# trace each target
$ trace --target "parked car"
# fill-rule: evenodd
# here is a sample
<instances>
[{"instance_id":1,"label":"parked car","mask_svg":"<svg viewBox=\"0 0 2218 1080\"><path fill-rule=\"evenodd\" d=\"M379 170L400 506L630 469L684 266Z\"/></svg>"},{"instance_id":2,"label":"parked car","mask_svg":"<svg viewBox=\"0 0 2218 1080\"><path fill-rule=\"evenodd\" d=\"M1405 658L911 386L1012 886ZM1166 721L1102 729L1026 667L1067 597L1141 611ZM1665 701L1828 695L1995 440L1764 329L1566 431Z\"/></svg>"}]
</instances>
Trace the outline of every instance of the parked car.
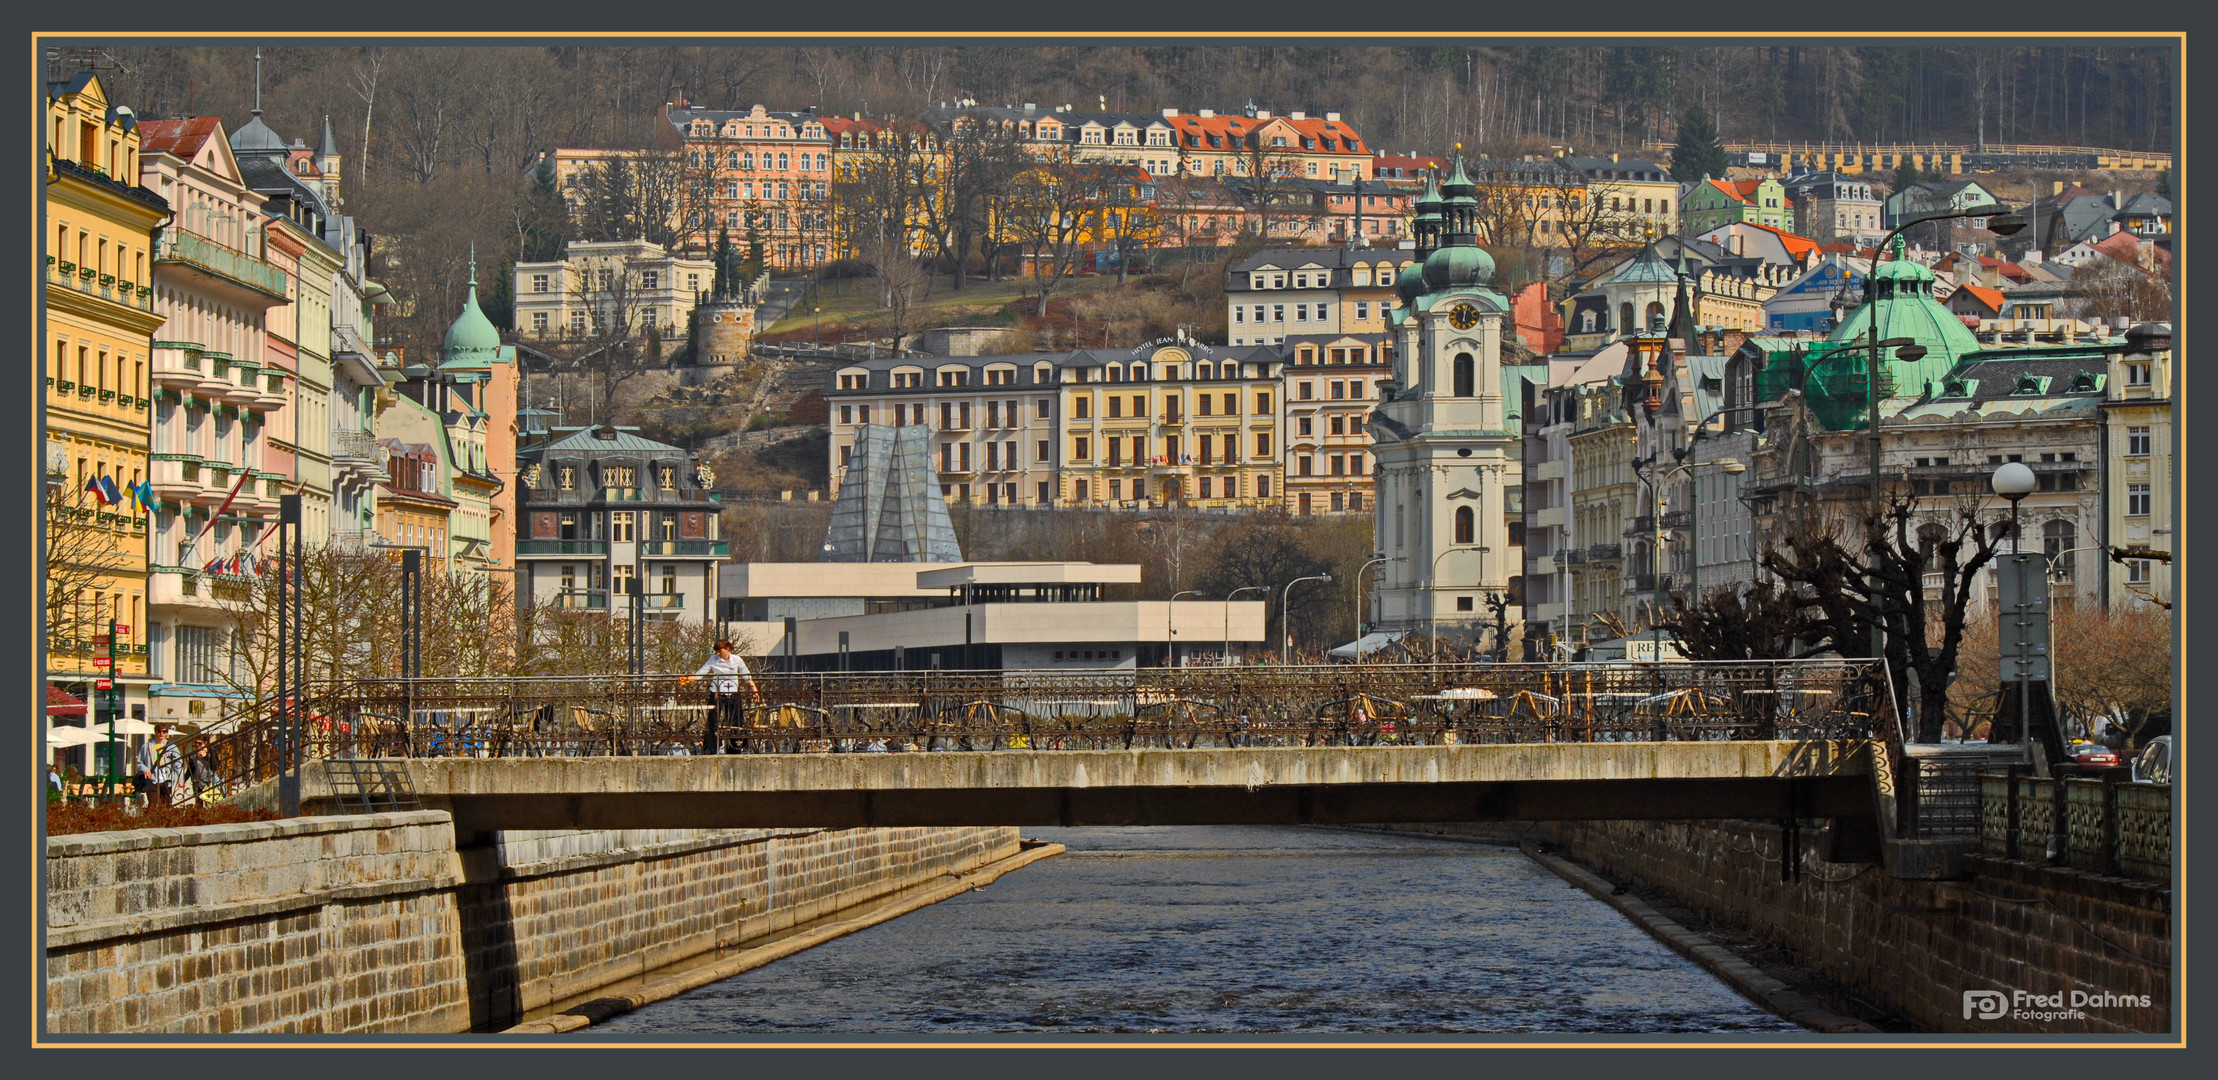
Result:
<instances>
[{"instance_id":1,"label":"parked car","mask_svg":"<svg viewBox=\"0 0 2218 1080\"><path fill-rule=\"evenodd\" d=\"M2085 767L2109 767L2121 764L2119 756L2109 748L2099 743L2082 743L2075 744L2072 748L2072 756L2075 764Z\"/></svg>"},{"instance_id":2,"label":"parked car","mask_svg":"<svg viewBox=\"0 0 2218 1080\"><path fill-rule=\"evenodd\" d=\"M2133 779L2137 782L2172 783L2173 777L2172 736L2164 735L2151 740L2133 760Z\"/></svg>"}]
</instances>

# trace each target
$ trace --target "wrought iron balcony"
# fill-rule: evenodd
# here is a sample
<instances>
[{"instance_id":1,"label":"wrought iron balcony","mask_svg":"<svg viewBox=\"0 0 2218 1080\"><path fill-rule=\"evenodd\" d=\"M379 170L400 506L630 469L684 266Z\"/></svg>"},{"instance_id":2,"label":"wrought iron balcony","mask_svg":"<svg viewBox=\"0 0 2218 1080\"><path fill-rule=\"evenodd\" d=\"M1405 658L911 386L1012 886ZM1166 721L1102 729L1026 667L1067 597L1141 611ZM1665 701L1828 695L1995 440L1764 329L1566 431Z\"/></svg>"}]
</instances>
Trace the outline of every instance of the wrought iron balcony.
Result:
<instances>
[{"instance_id":1,"label":"wrought iron balcony","mask_svg":"<svg viewBox=\"0 0 2218 1080\"><path fill-rule=\"evenodd\" d=\"M1587 549L1588 558L1597 560L1622 558L1623 548L1621 544L1594 544Z\"/></svg>"},{"instance_id":2,"label":"wrought iron balcony","mask_svg":"<svg viewBox=\"0 0 2218 1080\"><path fill-rule=\"evenodd\" d=\"M517 556L606 556L609 550L609 542L605 540L579 539L529 539L518 541Z\"/></svg>"},{"instance_id":3,"label":"wrought iron balcony","mask_svg":"<svg viewBox=\"0 0 2218 1080\"><path fill-rule=\"evenodd\" d=\"M288 276L282 269L193 233L175 229L167 234L155 257L155 262L187 265L265 294L280 301L288 298Z\"/></svg>"},{"instance_id":4,"label":"wrought iron balcony","mask_svg":"<svg viewBox=\"0 0 2218 1080\"><path fill-rule=\"evenodd\" d=\"M642 541L639 545L639 555L644 556L711 556L722 558L729 556L728 540L678 539L674 540L656 540Z\"/></svg>"}]
</instances>

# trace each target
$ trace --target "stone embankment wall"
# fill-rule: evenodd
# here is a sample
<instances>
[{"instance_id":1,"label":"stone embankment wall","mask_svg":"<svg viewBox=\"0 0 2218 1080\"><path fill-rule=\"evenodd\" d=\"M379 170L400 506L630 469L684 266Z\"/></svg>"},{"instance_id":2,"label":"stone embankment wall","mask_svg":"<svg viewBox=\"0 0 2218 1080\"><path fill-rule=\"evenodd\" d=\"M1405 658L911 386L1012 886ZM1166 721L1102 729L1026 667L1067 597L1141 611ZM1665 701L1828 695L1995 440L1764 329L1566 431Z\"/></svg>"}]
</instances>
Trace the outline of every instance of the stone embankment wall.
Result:
<instances>
[{"instance_id":1,"label":"stone embankment wall","mask_svg":"<svg viewBox=\"0 0 2218 1080\"><path fill-rule=\"evenodd\" d=\"M1922 1030L1957 1032L2169 1032L2172 892L2167 884L1985 856L1965 857L1966 879L1898 880L1879 867L1823 862L1816 829L1801 833L1800 874L1781 875L1782 829L1762 822L1644 822L1551 823L1534 829L1577 860L1615 879L1663 890L1710 919L1747 928ZM2062 995L2069 1010L2073 993L2148 996L2146 1008L2110 1004L2083 1008L2084 1018L1967 1018L1966 991ZM2043 1010L2041 1003L2018 1003L2020 1009Z\"/></svg>"},{"instance_id":2,"label":"stone embankment wall","mask_svg":"<svg viewBox=\"0 0 2218 1080\"><path fill-rule=\"evenodd\" d=\"M429 811L61 836L47 841L47 1030L54 1032L454 1032L508 1027L527 1011L674 962L755 939L1017 853L1015 828L496 833L491 845L457 850L448 814Z\"/></svg>"}]
</instances>

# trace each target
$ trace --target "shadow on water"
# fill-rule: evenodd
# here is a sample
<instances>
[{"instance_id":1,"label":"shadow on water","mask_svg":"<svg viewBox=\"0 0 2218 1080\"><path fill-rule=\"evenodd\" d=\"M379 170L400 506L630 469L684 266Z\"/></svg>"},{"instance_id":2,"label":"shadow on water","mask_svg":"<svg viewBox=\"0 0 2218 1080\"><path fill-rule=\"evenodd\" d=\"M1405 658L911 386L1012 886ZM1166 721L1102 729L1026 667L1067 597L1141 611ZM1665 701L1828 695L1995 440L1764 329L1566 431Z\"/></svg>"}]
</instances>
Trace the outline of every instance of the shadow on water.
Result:
<instances>
[{"instance_id":1,"label":"shadow on water","mask_svg":"<svg viewBox=\"0 0 2218 1080\"><path fill-rule=\"evenodd\" d=\"M1511 849L1384 835L1273 827L1039 829L1070 850L975 891L592 1028L593 1032L876 1032L1235 1033L1246 1032L1700 1032L1800 1030L1737 994L1602 904Z\"/></svg>"}]
</instances>

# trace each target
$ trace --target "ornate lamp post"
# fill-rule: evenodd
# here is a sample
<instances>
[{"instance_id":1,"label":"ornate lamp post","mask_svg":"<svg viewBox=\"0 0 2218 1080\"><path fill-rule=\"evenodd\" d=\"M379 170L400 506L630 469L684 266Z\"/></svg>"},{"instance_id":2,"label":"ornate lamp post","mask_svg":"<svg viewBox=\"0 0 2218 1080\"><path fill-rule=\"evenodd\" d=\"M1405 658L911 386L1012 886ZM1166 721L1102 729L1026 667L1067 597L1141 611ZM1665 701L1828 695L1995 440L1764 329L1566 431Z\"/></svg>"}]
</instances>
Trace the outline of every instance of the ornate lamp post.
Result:
<instances>
[{"instance_id":1,"label":"ornate lamp post","mask_svg":"<svg viewBox=\"0 0 2218 1080\"><path fill-rule=\"evenodd\" d=\"M2036 489L2037 479L2032 470L2021 462L2006 462L1993 473L1990 484L1994 492L2010 502L2012 554L2009 563L2017 579L2017 654L2014 658L2018 688L2018 725L2021 740L2031 736L2030 707L2030 628L2027 616L2028 600L2024 558L2020 551L2019 511L2021 500ZM2045 562L2038 579L2045 594L2047 583Z\"/></svg>"}]
</instances>

